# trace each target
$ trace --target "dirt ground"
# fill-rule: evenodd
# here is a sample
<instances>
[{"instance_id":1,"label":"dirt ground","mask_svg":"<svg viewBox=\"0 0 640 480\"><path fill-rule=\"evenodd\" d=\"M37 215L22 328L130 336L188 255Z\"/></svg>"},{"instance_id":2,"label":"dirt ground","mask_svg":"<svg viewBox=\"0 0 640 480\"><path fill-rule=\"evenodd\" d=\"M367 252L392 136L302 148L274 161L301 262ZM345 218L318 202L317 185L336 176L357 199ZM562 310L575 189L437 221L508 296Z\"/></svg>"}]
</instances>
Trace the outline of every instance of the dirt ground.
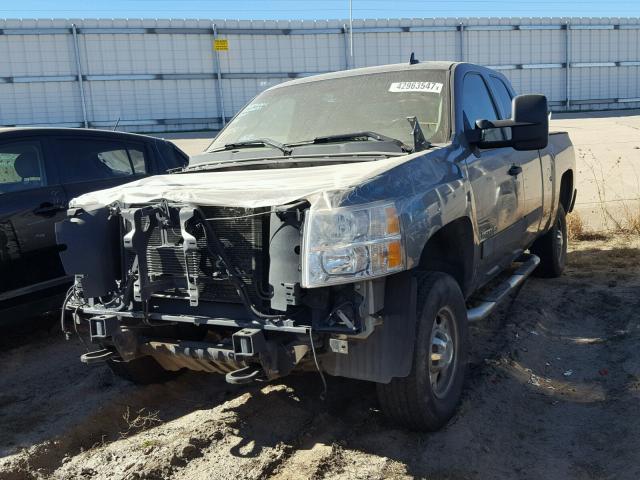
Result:
<instances>
[{"instance_id":1,"label":"dirt ground","mask_svg":"<svg viewBox=\"0 0 640 480\"><path fill-rule=\"evenodd\" d=\"M188 373L164 385L136 387L114 376L106 367L87 367L77 360L84 347L75 339L67 343L56 330L41 331L36 338L16 334L0 339L0 479L60 478L114 479L317 478L370 478L497 479L527 478L564 479L640 478L640 239L620 238L573 243L565 276L554 280L528 279L518 296L489 319L472 327L472 352L467 384L459 412L442 431L427 434L404 431L389 423L379 411L372 384L330 378L328 400L320 401L321 384L316 374L306 374L258 387L231 387L216 376Z\"/></svg>"}]
</instances>

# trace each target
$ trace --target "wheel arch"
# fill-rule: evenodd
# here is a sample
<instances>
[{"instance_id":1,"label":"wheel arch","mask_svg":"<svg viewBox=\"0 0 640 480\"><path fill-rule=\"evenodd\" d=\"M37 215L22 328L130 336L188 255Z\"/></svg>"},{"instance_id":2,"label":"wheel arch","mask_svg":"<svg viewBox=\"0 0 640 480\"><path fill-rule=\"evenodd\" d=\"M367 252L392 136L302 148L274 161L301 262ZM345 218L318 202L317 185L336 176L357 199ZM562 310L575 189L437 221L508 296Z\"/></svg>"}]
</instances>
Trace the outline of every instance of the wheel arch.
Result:
<instances>
[{"instance_id":1,"label":"wheel arch","mask_svg":"<svg viewBox=\"0 0 640 480\"><path fill-rule=\"evenodd\" d=\"M567 169L562 175L560 183L559 197L559 201L562 205L566 213L572 212L573 207L574 185L574 175L572 169Z\"/></svg>"},{"instance_id":2,"label":"wheel arch","mask_svg":"<svg viewBox=\"0 0 640 480\"><path fill-rule=\"evenodd\" d=\"M456 219L441 227L431 235L423 247L417 269L428 271L439 271L451 275L458 284L465 297L469 294L473 284L474 244L474 236L473 227L470 217L464 216Z\"/></svg>"}]
</instances>

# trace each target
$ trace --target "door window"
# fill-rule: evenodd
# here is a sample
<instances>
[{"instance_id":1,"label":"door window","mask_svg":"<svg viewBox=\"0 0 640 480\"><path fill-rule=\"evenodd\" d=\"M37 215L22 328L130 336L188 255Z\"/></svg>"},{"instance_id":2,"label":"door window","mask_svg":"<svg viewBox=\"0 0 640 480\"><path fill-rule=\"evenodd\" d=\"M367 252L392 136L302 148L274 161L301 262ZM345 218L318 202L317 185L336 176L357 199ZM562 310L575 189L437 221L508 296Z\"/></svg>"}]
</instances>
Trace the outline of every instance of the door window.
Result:
<instances>
[{"instance_id":1,"label":"door window","mask_svg":"<svg viewBox=\"0 0 640 480\"><path fill-rule=\"evenodd\" d=\"M501 119L507 119L511 118L512 110L512 97L504 82L495 76L491 76L490 81L498 103L501 113Z\"/></svg>"},{"instance_id":2,"label":"door window","mask_svg":"<svg viewBox=\"0 0 640 480\"><path fill-rule=\"evenodd\" d=\"M145 155L143 149L128 148L127 151L131 160L132 166L133 166L133 170L135 174L145 174L146 172L145 159Z\"/></svg>"},{"instance_id":3,"label":"door window","mask_svg":"<svg viewBox=\"0 0 640 480\"><path fill-rule=\"evenodd\" d=\"M18 142L0 143L0 194L9 192L27 190L41 187L45 185L45 175L43 157L39 142L35 141L16 141Z\"/></svg>"},{"instance_id":4,"label":"door window","mask_svg":"<svg viewBox=\"0 0 640 480\"><path fill-rule=\"evenodd\" d=\"M83 138L58 139L60 157L59 162L60 177L62 183L70 183L104 179L119 178L146 173L146 154L143 145L128 145L121 142L89 139Z\"/></svg>"},{"instance_id":5,"label":"door window","mask_svg":"<svg viewBox=\"0 0 640 480\"><path fill-rule=\"evenodd\" d=\"M475 129L476 121L481 119L492 120L497 120L498 116L487 86L482 78L479 74L471 73L464 76L463 89L463 122L465 131ZM485 131L484 138L487 141L499 141L503 140L503 135L500 129L490 129Z\"/></svg>"}]
</instances>

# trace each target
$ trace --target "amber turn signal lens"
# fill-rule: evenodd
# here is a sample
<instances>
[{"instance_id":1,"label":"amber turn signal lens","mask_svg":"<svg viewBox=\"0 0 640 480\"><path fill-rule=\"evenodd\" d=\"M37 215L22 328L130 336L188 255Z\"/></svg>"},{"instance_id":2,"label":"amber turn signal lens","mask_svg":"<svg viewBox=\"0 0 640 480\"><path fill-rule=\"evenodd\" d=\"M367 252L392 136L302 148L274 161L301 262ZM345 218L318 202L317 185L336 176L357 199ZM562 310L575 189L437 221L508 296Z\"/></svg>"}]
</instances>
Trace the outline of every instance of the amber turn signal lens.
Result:
<instances>
[{"instance_id":1,"label":"amber turn signal lens","mask_svg":"<svg viewBox=\"0 0 640 480\"><path fill-rule=\"evenodd\" d=\"M403 263L402 258L402 252L401 243L398 239L398 241L393 241L388 243L387 248L387 264L389 269L400 267Z\"/></svg>"},{"instance_id":2,"label":"amber turn signal lens","mask_svg":"<svg viewBox=\"0 0 640 480\"><path fill-rule=\"evenodd\" d=\"M399 218L397 214L396 208L392 206L385 208L387 233L389 235L395 235L400 234L400 227Z\"/></svg>"}]
</instances>

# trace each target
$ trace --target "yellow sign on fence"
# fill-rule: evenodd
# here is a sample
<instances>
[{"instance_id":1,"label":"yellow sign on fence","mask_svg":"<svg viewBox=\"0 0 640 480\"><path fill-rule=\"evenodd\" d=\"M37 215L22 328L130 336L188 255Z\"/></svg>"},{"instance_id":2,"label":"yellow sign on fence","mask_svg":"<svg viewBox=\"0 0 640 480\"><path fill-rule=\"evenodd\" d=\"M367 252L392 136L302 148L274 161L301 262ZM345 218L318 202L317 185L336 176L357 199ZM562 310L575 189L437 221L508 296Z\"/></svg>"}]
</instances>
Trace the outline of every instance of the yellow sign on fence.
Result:
<instances>
[{"instance_id":1,"label":"yellow sign on fence","mask_svg":"<svg viewBox=\"0 0 640 480\"><path fill-rule=\"evenodd\" d=\"M214 50L219 51L226 51L229 49L228 40L226 39L218 39L214 40Z\"/></svg>"}]
</instances>

